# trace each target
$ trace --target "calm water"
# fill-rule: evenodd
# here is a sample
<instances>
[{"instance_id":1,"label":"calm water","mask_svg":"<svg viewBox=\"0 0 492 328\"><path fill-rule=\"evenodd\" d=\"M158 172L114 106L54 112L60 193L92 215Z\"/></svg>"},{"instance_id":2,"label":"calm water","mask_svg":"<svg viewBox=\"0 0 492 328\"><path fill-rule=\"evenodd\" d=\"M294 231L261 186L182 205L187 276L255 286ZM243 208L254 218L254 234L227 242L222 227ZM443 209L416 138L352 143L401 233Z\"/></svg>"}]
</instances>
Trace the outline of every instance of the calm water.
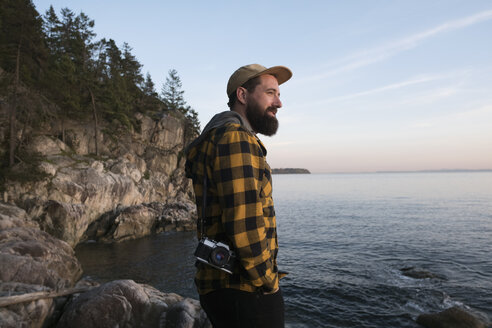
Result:
<instances>
[{"instance_id":1,"label":"calm water","mask_svg":"<svg viewBox=\"0 0 492 328\"><path fill-rule=\"evenodd\" d=\"M420 313L436 312L455 305L464 306L492 320L492 172L474 173L439 173L274 175L274 196L278 223L280 269L291 272L282 282L286 305L287 327L421 327L414 322ZM77 248L77 254L83 265L85 274L102 281L124 278L151 284L164 292L173 291L186 296L197 297L192 281L194 272L192 252L195 246L194 233L171 233L114 245L85 244ZM403 276L399 269L411 266L422 268L445 279L414 279Z\"/></svg>"}]
</instances>

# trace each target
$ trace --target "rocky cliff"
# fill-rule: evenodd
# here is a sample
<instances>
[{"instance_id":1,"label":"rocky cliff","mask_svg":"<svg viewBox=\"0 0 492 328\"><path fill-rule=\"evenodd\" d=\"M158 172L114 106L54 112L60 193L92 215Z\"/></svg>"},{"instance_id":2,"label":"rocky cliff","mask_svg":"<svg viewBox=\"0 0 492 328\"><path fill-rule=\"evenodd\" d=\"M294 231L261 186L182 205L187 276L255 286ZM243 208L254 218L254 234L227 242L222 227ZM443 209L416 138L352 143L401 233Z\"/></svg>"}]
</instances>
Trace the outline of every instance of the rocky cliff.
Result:
<instances>
[{"instance_id":1,"label":"rocky cliff","mask_svg":"<svg viewBox=\"0 0 492 328\"><path fill-rule=\"evenodd\" d=\"M191 185L184 175L184 159L181 154L186 141L185 122L175 113L167 113L156 119L140 114L135 115L139 130L110 129L106 126L98 135L99 156L94 156L95 150L94 129L92 125L75 122L64 122L64 141L60 140L60 121L38 128L38 132L32 131L25 149L36 161L34 168L37 179L17 179L7 178L3 187L3 201L17 206L25 210L29 219L38 223L41 229L73 246L87 239L110 241L118 241L145 236L151 233L174 229L189 230L194 228L195 209ZM12 169L11 176L22 176L27 171L33 171L32 163L21 162ZM0 135L1 140L6 140L6 135Z\"/></svg>"},{"instance_id":2,"label":"rocky cliff","mask_svg":"<svg viewBox=\"0 0 492 328\"><path fill-rule=\"evenodd\" d=\"M134 126L130 129L101 124L97 139L99 156L94 155L96 146L94 128L91 123L72 121L42 123L35 128L26 126L17 130L23 156L12 169L3 171L0 200L0 327L82 327L89 323L96 327L122 326L133 327L208 327L209 323L196 300L185 299L178 295L161 293L150 286L140 285L132 281L119 281L92 288L89 292L60 297L44 296L25 302L8 305L12 296L52 293L69 289L81 283L82 269L72 249L82 241L118 242L168 230L195 230L196 209L194 204L192 186L184 174L183 148L192 136L186 131L186 123L179 113L167 112L155 118L136 113ZM8 137L7 113L0 108L0 155L5 156Z\"/></svg>"}]
</instances>

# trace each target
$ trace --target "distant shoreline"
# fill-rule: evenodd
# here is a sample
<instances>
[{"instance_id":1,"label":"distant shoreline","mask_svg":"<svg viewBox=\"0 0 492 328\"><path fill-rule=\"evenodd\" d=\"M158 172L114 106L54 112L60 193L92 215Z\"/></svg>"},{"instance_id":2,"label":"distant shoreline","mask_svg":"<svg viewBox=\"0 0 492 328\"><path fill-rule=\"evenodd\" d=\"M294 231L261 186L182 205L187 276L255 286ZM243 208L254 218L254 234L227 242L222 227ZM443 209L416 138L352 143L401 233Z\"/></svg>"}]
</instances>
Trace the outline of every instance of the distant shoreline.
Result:
<instances>
[{"instance_id":1,"label":"distant shoreline","mask_svg":"<svg viewBox=\"0 0 492 328\"><path fill-rule=\"evenodd\" d=\"M310 174L310 171L306 169L302 168L275 168L273 169L272 170L272 174Z\"/></svg>"},{"instance_id":2,"label":"distant shoreline","mask_svg":"<svg viewBox=\"0 0 492 328\"><path fill-rule=\"evenodd\" d=\"M313 174L377 174L400 173L473 173L488 172L492 172L492 169L440 169L438 170L419 170L397 171L371 171L349 172L316 172Z\"/></svg>"},{"instance_id":3,"label":"distant shoreline","mask_svg":"<svg viewBox=\"0 0 492 328\"><path fill-rule=\"evenodd\" d=\"M492 172L492 169L479 169L475 170L469 169L442 169L438 170L425 170L405 171L377 171L374 173L446 173L475 172Z\"/></svg>"}]
</instances>

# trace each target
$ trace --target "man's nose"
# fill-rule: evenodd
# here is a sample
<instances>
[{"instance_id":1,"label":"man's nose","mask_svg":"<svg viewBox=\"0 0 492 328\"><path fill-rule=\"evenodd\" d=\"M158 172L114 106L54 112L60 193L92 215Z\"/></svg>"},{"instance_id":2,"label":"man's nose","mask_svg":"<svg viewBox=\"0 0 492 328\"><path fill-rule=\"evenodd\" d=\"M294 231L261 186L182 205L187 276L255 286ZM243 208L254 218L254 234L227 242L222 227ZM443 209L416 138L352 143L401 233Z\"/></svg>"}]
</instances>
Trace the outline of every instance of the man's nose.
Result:
<instances>
[{"instance_id":1,"label":"man's nose","mask_svg":"<svg viewBox=\"0 0 492 328\"><path fill-rule=\"evenodd\" d=\"M282 103L279 97L280 96L276 96L274 100L274 104L273 105L278 108L282 107Z\"/></svg>"}]
</instances>

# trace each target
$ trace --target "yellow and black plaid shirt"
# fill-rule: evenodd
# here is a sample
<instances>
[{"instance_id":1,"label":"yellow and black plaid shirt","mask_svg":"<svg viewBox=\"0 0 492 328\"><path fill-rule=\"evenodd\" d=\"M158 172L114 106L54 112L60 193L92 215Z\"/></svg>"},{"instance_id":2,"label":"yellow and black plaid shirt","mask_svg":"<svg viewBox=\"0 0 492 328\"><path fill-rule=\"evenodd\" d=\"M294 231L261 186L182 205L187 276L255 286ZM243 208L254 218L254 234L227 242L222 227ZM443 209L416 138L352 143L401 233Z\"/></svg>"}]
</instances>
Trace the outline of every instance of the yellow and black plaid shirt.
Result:
<instances>
[{"instance_id":1,"label":"yellow and black plaid shirt","mask_svg":"<svg viewBox=\"0 0 492 328\"><path fill-rule=\"evenodd\" d=\"M195 281L199 294L205 294L217 289L230 288L251 292L259 290L270 291L278 288L278 273L276 261L278 249L275 214L272 197L272 189L271 170L265 159L266 150L260 140L240 124L230 123L209 131L204 141L188 150L186 168L187 176L193 179L198 215L202 217L203 176L205 162L207 181L205 233L208 238L228 244L235 253L237 258L232 275L202 263L197 264L197 270ZM198 226L198 238L201 239L200 232L202 227Z\"/></svg>"}]
</instances>

